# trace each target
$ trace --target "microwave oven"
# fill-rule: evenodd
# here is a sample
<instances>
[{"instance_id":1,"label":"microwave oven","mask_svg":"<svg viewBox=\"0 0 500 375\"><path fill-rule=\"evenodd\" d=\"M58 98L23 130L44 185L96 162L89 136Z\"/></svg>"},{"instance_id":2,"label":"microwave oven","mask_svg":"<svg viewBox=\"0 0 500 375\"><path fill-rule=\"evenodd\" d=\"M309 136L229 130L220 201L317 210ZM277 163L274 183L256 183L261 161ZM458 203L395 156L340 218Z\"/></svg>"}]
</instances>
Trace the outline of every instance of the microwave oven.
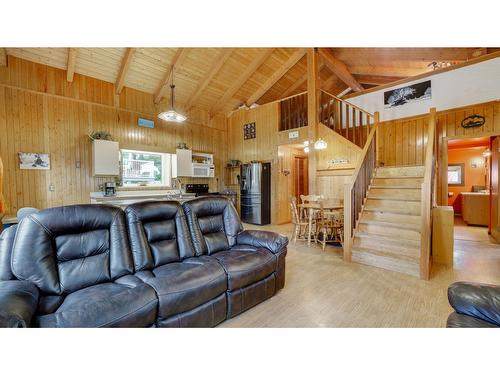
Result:
<instances>
[{"instance_id":1,"label":"microwave oven","mask_svg":"<svg viewBox=\"0 0 500 375\"><path fill-rule=\"evenodd\" d=\"M212 164L198 163L193 163L192 170L192 176L195 177L213 178L214 176L214 165Z\"/></svg>"}]
</instances>

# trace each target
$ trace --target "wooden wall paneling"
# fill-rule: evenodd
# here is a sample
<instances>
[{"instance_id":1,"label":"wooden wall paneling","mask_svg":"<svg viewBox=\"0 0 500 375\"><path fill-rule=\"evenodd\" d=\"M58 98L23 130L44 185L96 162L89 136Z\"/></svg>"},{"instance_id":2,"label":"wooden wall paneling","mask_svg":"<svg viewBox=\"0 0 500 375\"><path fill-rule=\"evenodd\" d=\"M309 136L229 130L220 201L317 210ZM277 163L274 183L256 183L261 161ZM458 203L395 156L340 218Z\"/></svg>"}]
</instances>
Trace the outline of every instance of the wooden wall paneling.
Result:
<instances>
[{"instance_id":1,"label":"wooden wall paneling","mask_svg":"<svg viewBox=\"0 0 500 375\"><path fill-rule=\"evenodd\" d=\"M108 130L120 143L122 147L174 153L177 142L187 142L189 146L199 150L214 153L217 179L186 179L182 182L209 183L211 190L224 188L224 165L227 160L226 120L224 115L210 116L209 112L193 108L193 114L184 125L164 123L156 118L157 110L166 103L153 104L153 95L126 88L122 92L123 98L118 109L113 106L113 84L76 74L71 85L76 89L69 91L64 71L13 58L8 68L0 67L0 152L5 168L5 196L8 213L15 214L18 209L25 206L32 206L42 208L65 204L88 203L89 193L98 189L99 185L113 178L94 178L91 174L91 143L87 135L97 130ZM51 170L19 170L18 151L49 153L51 162ZM141 128L137 126L138 116L155 120L156 125L154 129ZM51 184L56 188L54 192L48 191ZM79 161L80 169L75 165Z\"/></svg>"}]
</instances>

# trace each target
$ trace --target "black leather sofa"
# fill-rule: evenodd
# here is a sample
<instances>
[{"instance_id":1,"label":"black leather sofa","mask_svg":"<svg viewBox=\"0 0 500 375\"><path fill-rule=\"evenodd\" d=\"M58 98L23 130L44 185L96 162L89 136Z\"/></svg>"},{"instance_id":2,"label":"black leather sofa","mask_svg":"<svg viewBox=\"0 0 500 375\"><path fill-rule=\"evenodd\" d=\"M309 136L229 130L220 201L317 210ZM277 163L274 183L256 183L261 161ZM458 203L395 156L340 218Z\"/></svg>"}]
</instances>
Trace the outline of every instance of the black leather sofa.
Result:
<instances>
[{"instance_id":1,"label":"black leather sofa","mask_svg":"<svg viewBox=\"0 0 500 375\"><path fill-rule=\"evenodd\" d=\"M52 208L40 211L23 219L17 227L10 227L0 235L0 327L211 327L248 309L272 296L284 286L285 262L288 239L275 233L263 231L244 231L236 210L230 201L221 197L203 197L180 205L173 201L151 201L130 205L123 211L116 207L101 205L80 205Z\"/></svg>"},{"instance_id":2,"label":"black leather sofa","mask_svg":"<svg viewBox=\"0 0 500 375\"><path fill-rule=\"evenodd\" d=\"M484 284L464 282L456 282L448 287L448 298L451 306L456 310L448 316L447 324L447 328L496 328L500 327L500 286Z\"/></svg>"}]
</instances>

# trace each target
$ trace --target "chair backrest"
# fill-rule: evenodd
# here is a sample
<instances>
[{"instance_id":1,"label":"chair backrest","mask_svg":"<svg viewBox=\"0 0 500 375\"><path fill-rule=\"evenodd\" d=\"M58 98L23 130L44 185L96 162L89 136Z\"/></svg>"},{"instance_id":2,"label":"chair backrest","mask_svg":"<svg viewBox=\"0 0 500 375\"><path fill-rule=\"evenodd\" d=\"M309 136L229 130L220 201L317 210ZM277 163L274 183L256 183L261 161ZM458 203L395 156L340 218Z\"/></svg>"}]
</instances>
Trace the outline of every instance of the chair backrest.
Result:
<instances>
[{"instance_id":1,"label":"chair backrest","mask_svg":"<svg viewBox=\"0 0 500 375\"><path fill-rule=\"evenodd\" d=\"M124 214L122 210L114 206L88 204L51 208L29 215L19 223L14 241L11 264L13 273L18 279L32 281L44 295L64 295L89 286L113 280L133 272L133 262L128 240Z\"/></svg>"},{"instance_id":2,"label":"chair backrest","mask_svg":"<svg viewBox=\"0 0 500 375\"><path fill-rule=\"evenodd\" d=\"M19 222L25 217L31 214L39 211L39 209L32 207L23 207L18 210L16 215L17 217L17 221Z\"/></svg>"},{"instance_id":3,"label":"chair backrest","mask_svg":"<svg viewBox=\"0 0 500 375\"><path fill-rule=\"evenodd\" d=\"M301 203L315 203L325 199L326 198L322 195L300 195Z\"/></svg>"},{"instance_id":4,"label":"chair backrest","mask_svg":"<svg viewBox=\"0 0 500 375\"><path fill-rule=\"evenodd\" d=\"M292 214L292 222L293 224L297 224L300 223L300 219L298 210L297 205L297 200L295 196L291 196L289 199L290 203L290 206Z\"/></svg>"},{"instance_id":5,"label":"chair backrest","mask_svg":"<svg viewBox=\"0 0 500 375\"><path fill-rule=\"evenodd\" d=\"M229 199L222 197L201 197L184 203L183 205L196 255L202 255L209 254L228 249L236 244L236 237L243 229L242 223L234 206Z\"/></svg>"},{"instance_id":6,"label":"chair backrest","mask_svg":"<svg viewBox=\"0 0 500 375\"><path fill-rule=\"evenodd\" d=\"M180 203L173 201L147 201L130 205L125 210L127 224L135 271L150 270L156 267L169 263L178 261L195 255L184 212Z\"/></svg>"}]
</instances>

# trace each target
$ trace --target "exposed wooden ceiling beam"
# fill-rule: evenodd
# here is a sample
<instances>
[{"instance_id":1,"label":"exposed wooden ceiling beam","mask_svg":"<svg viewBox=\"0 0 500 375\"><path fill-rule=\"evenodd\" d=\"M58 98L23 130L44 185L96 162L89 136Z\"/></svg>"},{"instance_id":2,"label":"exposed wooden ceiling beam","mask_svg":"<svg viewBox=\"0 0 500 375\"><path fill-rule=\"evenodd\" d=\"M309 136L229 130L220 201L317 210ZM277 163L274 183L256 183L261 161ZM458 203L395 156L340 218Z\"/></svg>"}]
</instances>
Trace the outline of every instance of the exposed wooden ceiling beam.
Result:
<instances>
[{"instance_id":1,"label":"exposed wooden ceiling beam","mask_svg":"<svg viewBox=\"0 0 500 375\"><path fill-rule=\"evenodd\" d=\"M7 53L6 48L4 48L0 47L0 66L7 66Z\"/></svg>"},{"instance_id":2,"label":"exposed wooden ceiling beam","mask_svg":"<svg viewBox=\"0 0 500 375\"><path fill-rule=\"evenodd\" d=\"M410 77L424 73L432 71L432 68L427 66L418 68L414 67L391 66L377 65L376 66L367 64L365 65L352 65L350 71L354 76L361 75L368 75L388 77Z\"/></svg>"},{"instance_id":3,"label":"exposed wooden ceiling beam","mask_svg":"<svg viewBox=\"0 0 500 375\"><path fill-rule=\"evenodd\" d=\"M452 61L462 62L487 53L486 48L333 48L333 52L339 60L352 62L369 60L372 63L378 63L381 65L389 65L397 61L403 61L424 62L428 63L434 61Z\"/></svg>"},{"instance_id":4,"label":"exposed wooden ceiling beam","mask_svg":"<svg viewBox=\"0 0 500 375\"><path fill-rule=\"evenodd\" d=\"M115 85L116 94L120 94L124 86L126 76L130 66L131 61L135 53L136 49L134 48L127 48L124 56L122 60L120 68Z\"/></svg>"},{"instance_id":5,"label":"exposed wooden ceiling beam","mask_svg":"<svg viewBox=\"0 0 500 375\"><path fill-rule=\"evenodd\" d=\"M181 65L183 61L187 55L190 49L184 48L178 48L171 62L168 67L166 72L159 85L158 89L157 89L154 97L154 101L156 104L160 102L163 96L163 92L166 87L168 87L174 70L176 66Z\"/></svg>"},{"instance_id":6,"label":"exposed wooden ceiling beam","mask_svg":"<svg viewBox=\"0 0 500 375\"><path fill-rule=\"evenodd\" d=\"M231 55L234 49L232 48L225 48L216 58L214 62L206 75L199 83L195 91L186 104L186 112L189 111L196 102L206 88L210 83L213 78L219 71Z\"/></svg>"},{"instance_id":7,"label":"exposed wooden ceiling beam","mask_svg":"<svg viewBox=\"0 0 500 375\"><path fill-rule=\"evenodd\" d=\"M68 48L67 70L67 80L68 82L72 82L74 77L76 63L77 53L77 49L75 48Z\"/></svg>"},{"instance_id":8,"label":"exposed wooden ceiling beam","mask_svg":"<svg viewBox=\"0 0 500 375\"><path fill-rule=\"evenodd\" d=\"M354 75L354 76L358 82L364 85L381 85L390 83L399 80L406 78L405 76L386 76L370 75L366 75L360 74L362 75Z\"/></svg>"},{"instance_id":9,"label":"exposed wooden ceiling beam","mask_svg":"<svg viewBox=\"0 0 500 375\"><path fill-rule=\"evenodd\" d=\"M226 91L224 95L218 100L212 108L210 112L213 114L218 112L227 105L228 101L231 100L236 93L255 72L270 56L274 50L273 48L267 48L260 51L256 58L252 62L239 77Z\"/></svg>"},{"instance_id":10,"label":"exposed wooden ceiling beam","mask_svg":"<svg viewBox=\"0 0 500 375\"><path fill-rule=\"evenodd\" d=\"M330 49L326 48L320 48L319 53L323 58L326 66L343 81L350 87L355 91L360 91L364 89L356 80L349 71L345 63L335 57L333 53Z\"/></svg>"},{"instance_id":11,"label":"exposed wooden ceiling beam","mask_svg":"<svg viewBox=\"0 0 500 375\"><path fill-rule=\"evenodd\" d=\"M300 48L289 57L278 70L277 70L268 78L246 102L247 105L250 105L254 103L259 99L285 74L306 54L306 49Z\"/></svg>"}]
</instances>

